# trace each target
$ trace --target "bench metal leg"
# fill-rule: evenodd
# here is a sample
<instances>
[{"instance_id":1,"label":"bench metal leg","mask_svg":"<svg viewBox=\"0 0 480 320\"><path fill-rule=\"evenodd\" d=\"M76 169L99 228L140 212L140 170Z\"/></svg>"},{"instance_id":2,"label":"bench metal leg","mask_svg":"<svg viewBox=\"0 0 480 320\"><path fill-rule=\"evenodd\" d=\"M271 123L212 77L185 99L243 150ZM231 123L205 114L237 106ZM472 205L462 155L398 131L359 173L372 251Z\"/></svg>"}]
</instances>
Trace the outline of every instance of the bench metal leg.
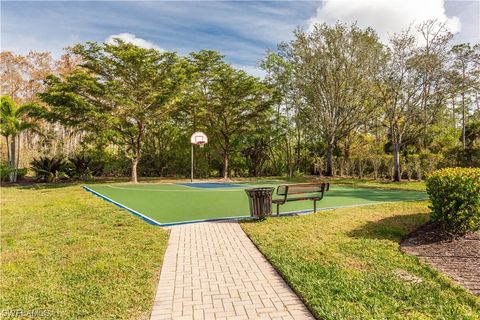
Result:
<instances>
[{"instance_id":1,"label":"bench metal leg","mask_svg":"<svg viewBox=\"0 0 480 320\"><path fill-rule=\"evenodd\" d=\"M316 211L316 200L314 200L314 214Z\"/></svg>"},{"instance_id":2,"label":"bench metal leg","mask_svg":"<svg viewBox=\"0 0 480 320\"><path fill-rule=\"evenodd\" d=\"M279 203L277 203L277 216L279 216Z\"/></svg>"}]
</instances>

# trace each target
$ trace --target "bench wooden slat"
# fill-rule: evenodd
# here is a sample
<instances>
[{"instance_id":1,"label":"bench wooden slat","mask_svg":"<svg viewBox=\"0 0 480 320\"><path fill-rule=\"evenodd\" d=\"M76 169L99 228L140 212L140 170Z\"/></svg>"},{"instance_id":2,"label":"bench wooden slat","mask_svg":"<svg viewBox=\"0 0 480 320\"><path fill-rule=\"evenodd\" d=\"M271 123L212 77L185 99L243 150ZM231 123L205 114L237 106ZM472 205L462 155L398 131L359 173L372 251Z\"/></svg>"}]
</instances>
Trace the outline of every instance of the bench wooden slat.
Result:
<instances>
[{"instance_id":1,"label":"bench wooden slat","mask_svg":"<svg viewBox=\"0 0 480 320\"><path fill-rule=\"evenodd\" d=\"M321 200L321 196L310 196L308 197L303 197L287 198L286 200L282 199L276 199L272 200L272 203L278 203L282 204L285 202L299 201L306 200L314 200L318 201Z\"/></svg>"},{"instance_id":2,"label":"bench wooden slat","mask_svg":"<svg viewBox=\"0 0 480 320\"><path fill-rule=\"evenodd\" d=\"M310 200L314 201L314 211L316 211L316 201L323 200L324 192L329 190L329 183L306 183L304 184L299 184L279 185L277 188L277 195L282 196L282 199L276 199L271 201L277 205L277 215L279 215L279 205L285 204L286 202L295 201ZM292 195L300 195L303 194L308 194L307 196L299 197L289 197Z\"/></svg>"}]
</instances>

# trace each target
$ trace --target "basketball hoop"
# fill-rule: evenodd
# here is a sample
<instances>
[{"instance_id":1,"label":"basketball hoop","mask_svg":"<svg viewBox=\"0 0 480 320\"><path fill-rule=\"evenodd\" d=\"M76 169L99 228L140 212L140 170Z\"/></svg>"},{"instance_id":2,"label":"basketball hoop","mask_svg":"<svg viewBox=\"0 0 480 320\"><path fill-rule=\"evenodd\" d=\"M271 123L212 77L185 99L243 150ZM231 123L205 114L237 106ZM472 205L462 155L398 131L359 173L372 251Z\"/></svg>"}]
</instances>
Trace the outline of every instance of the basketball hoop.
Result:
<instances>
[{"instance_id":1,"label":"basketball hoop","mask_svg":"<svg viewBox=\"0 0 480 320\"><path fill-rule=\"evenodd\" d=\"M198 145L203 148L205 144L208 143L208 137L202 132L196 132L194 133L193 133L190 140L191 142L191 144Z\"/></svg>"},{"instance_id":2,"label":"basketball hoop","mask_svg":"<svg viewBox=\"0 0 480 320\"><path fill-rule=\"evenodd\" d=\"M193 133L190 140L191 144L191 182L193 182L194 172L194 145L199 145L202 149L207 142L208 144L208 137L202 132L198 131L198 132Z\"/></svg>"}]
</instances>

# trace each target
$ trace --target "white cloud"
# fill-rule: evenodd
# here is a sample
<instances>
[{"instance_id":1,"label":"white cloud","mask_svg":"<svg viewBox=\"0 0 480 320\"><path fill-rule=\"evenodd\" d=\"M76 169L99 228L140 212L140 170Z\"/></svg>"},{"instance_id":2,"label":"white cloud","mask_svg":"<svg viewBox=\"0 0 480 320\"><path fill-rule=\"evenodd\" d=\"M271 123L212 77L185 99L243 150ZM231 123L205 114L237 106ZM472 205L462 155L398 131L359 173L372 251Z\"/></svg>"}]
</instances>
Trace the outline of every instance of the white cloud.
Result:
<instances>
[{"instance_id":1,"label":"white cloud","mask_svg":"<svg viewBox=\"0 0 480 320\"><path fill-rule=\"evenodd\" d=\"M260 79L264 79L265 78L266 72L263 70L259 68L254 66L244 65L233 64L232 66L237 69L243 70L244 71L248 74L252 76L259 77Z\"/></svg>"},{"instance_id":2,"label":"white cloud","mask_svg":"<svg viewBox=\"0 0 480 320\"><path fill-rule=\"evenodd\" d=\"M459 32L461 28L461 24L459 18L455 16L451 17L447 17L444 5L444 0L325 0L317 10L316 15L309 20L310 31L315 23L321 23L325 22L331 24L340 21L348 23L352 23L357 22L360 27L371 27L375 29L382 41L387 41L392 34L400 32L407 29L412 23L417 24L430 19L437 19L442 22L446 22L446 26L450 32L455 33Z\"/></svg>"},{"instance_id":3,"label":"white cloud","mask_svg":"<svg viewBox=\"0 0 480 320\"><path fill-rule=\"evenodd\" d=\"M122 33L118 34L110 35L105 41L106 43L113 44L115 38L119 38L125 42L130 43L139 47L147 49L156 49L162 51L164 50L162 49L153 43L147 40L140 38L133 34L129 33Z\"/></svg>"}]
</instances>

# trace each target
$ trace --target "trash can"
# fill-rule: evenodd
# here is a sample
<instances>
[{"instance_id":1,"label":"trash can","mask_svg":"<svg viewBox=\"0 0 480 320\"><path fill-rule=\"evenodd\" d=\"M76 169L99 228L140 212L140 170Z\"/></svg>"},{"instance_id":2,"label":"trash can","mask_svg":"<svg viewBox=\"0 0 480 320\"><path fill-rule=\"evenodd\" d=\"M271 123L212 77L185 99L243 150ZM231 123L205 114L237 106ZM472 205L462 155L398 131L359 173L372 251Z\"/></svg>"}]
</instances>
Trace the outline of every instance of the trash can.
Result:
<instances>
[{"instance_id":1,"label":"trash can","mask_svg":"<svg viewBox=\"0 0 480 320\"><path fill-rule=\"evenodd\" d=\"M267 215L271 215L272 209L272 197L274 189L273 187L266 187L262 188L258 188L246 189L245 191L249 199L250 213L252 217L262 217Z\"/></svg>"}]
</instances>

